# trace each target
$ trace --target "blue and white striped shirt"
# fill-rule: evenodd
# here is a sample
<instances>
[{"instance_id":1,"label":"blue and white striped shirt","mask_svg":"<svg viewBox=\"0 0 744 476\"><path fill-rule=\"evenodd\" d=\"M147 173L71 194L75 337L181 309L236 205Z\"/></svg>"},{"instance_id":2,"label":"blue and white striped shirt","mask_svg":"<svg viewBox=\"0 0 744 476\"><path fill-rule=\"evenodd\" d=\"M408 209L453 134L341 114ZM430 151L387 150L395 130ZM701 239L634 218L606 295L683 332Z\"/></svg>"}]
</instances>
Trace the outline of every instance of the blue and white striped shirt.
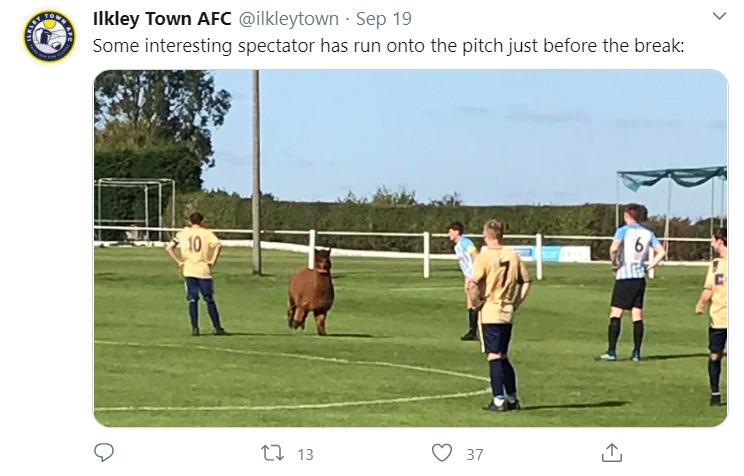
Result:
<instances>
[{"instance_id":1,"label":"blue and white striped shirt","mask_svg":"<svg viewBox=\"0 0 744 476\"><path fill-rule=\"evenodd\" d=\"M616 280L645 278L645 264L648 260L650 249L658 247L660 243L654 232L646 228L639 224L636 223L624 226L618 229L614 238L621 241L621 243L618 254L618 260L619 268L616 274Z\"/></svg>"},{"instance_id":2,"label":"blue and white striped shirt","mask_svg":"<svg viewBox=\"0 0 744 476\"><path fill-rule=\"evenodd\" d=\"M454 250L458 260L461 269L465 278L470 278L473 272L473 267L474 259L471 253L476 249L474 243L467 237L463 235L455 245Z\"/></svg>"}]
</instances>

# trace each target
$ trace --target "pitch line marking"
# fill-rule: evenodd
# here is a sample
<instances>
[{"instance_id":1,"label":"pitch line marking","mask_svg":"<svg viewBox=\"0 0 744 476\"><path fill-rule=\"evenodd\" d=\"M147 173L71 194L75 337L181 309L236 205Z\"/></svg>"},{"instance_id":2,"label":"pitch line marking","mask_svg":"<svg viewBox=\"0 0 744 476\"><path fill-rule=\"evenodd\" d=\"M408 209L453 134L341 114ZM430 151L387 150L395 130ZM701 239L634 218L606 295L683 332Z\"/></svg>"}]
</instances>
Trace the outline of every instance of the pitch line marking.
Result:
<instances>
[{"instance_id":1,"label":"pitch line marking","mask_svg":"<svg viewBox=\"0 0 744 476\"><path fill-rule=\"evenodd\" d=\"M452 286L446 287L442 287L411 287L395 288L391 288L387 291L396 292L440 291L460 290L464 291L464 286ZM582 284L539 284L538 287L541 288L582 288L585 286Z\"/></svg>"},{"instance_id":2,"label":"pitch line marking","mask_svg":"<svg viewBox=\"0 0 744 476\"><path fill-rule=\"evenodd\" d=\"M454 290L464 290L464 286L452 286L448 287L419 287L397 288L392 288L388 290L394 292L417 291L431 291Z\"/></svg>"},{"instance_id":3,"label":"pitch line marking","mask_svg":"<svg viewBox=\"0 0 744 476\"><path fill-rule=\"evenodd\" d=\"M488 388L483 390L426 396L408 397L385 399L314 404L283 405L267 406L209 406L187 407L124 406L120 407L96 407L93 411L108 412L138 411L153 412L163 412L172 411L176 412L195 411L260 411L306 409L320 409L372 405L403 403L470 397L490 393L492 389ZM488 378L454 371L377 361L357 361L327 357L298 354L245 350L197 345L189 345L157 343L149 344L95 340L95 344L116 346L135 347L176 348L203 350L248 355L255 355L277 357L284 357L351 365L368 365L395 368L425 372L490 382Z\"/></svg>"},{"instance_id":4,"label":"pitch line marking","mask_svg":"<svg viewBox=\"0 0 744 476\"><path fill-rule=\"evenodd\" d=\"M98 407L93 410L100 412L121 412L130 411L153 412L176 412L199 411L261 411L284 410L317 409L323 409L345 407L405 403L468 397L482 395L491 392L490 388L489 389L463 393L459 393L414 397L404 397L392 399L387 399L319 404L282 405L270 406L211 406L189 407L153 407L149 406L133 407Z\"/></svg>"}]
</instances>

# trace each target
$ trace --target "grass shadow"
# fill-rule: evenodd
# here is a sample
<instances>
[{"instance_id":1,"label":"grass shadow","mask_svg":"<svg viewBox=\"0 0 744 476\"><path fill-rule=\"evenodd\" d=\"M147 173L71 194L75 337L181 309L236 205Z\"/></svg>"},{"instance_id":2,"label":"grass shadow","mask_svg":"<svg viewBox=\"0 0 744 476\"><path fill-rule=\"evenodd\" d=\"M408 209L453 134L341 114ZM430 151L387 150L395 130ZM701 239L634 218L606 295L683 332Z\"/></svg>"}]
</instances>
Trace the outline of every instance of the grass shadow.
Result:
<instances>
[{"instance_id":1,"label":"grass shadow","mask_svg":"<svg viewBox=\"0 0 744 476\"><path fill-rule=\"evenodd\" d=\"M606 402L588 403L582 403L559 405L548 405L528 406L522 407L521 411L549 410L552 409L581 409L604 408L622 407L631 403L627 401L604 401Z\"/></svg>"},{"instance_id":2,"label":"grass shadow","mask_svg":"<svg viewBox=\"0 0 744 476\"><path fill-rule=\"evenodd\" d=\"M328 334L323 338L385 338L388 336L376 336L368 334L341 333L336 333L332 334Z\"/></svg>"},{"instance_id":3,"label":"grass shadow","mask_svg":"<svg viewBox=\"0 0 744 476\"><path fill-rule=\"evenodd\" d=\"M290 337L294 334L288 333L269 333L247 332L229 332L228 335L222 336L216 336L212 334L203 334L199 337L213 337L223 339L221 338L238 337Z\"/></svg>"},{"instance_id":4,"label":"grass shadow","mask_svg":"<svg viewBox=\"0 0 744 476\"><path fill-rule=\"evenodd\" d=\"M293 337L299 334L303 334L302 332L272 333L248 332L229 332L229 334L225 336L215 336L211 334L203 334L199 337L204 337L227 338L235 336L238 337ZM324 338L388 338L388 336L376 336L369 334L339 333L334 334L329 334L321 337ZM313 329L312 332L306 331L304 334L308 334L311 338L317 335Z\"/></svg>"},{"instance_id":5,"label":"grass shadow","mask_svg":"<svg viewBox=\"0 0 744 476\"><path fill-rule=\"evenodd\" d=\"M642 360L649 361L661 361L678 359L693 358L700 358L709 357L710 353L693 353L689 354L678 354L660 355L644 356Z\"/></svg>"}]
</instances>

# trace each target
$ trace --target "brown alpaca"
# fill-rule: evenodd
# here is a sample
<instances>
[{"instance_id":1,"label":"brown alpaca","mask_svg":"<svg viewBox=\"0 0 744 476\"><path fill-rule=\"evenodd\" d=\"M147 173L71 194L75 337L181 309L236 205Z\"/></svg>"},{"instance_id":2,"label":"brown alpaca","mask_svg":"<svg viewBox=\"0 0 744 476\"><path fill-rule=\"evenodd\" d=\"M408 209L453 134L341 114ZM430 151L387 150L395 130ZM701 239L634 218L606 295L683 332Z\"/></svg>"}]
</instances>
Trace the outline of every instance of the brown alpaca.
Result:
<instances>
[{"instance_id":1,"label":"brown alpaca","mask_svg":"<svg viewBox=\"0 0 744 476\"><path fill-rule=\"evenodd\" d=\"M326 335L326 317L334 302L334 291L331 274L330 250L315 250L315 269L304 268L292 275L289 283L288 322L290 328L295 329L301 328L305 330L305 323L308 313L312 311L315 317L317 331L320 336Z\"/></svg>"}]
</instances>

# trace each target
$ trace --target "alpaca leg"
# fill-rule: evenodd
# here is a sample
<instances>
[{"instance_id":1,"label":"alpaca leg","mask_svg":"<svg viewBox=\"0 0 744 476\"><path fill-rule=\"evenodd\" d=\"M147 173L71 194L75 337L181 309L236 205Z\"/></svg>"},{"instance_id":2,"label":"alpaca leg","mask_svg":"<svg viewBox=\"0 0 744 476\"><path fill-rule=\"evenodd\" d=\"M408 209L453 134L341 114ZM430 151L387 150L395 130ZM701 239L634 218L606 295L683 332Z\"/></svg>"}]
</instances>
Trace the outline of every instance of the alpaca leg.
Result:
<instances>
[{"instance_id":1,"label":"alpaca leg","mask_svg":"<svg viewBox=\"0 0 744 476\"><path fill-rule=\"evenodd\" d=\"M296 306L290 304L288 308L287 314L288 318L288 324L290 328L294 328L293 327L294 316L296 311Z\"/></svg>"},{"instance_id":2,"label":"alpaca leg","mask_svg":"<svg viewBox=\"0 0 744 476\"><path fill-rule=\"evenodd\" d=\"M298 306L295 310L292 326L295 329L300 328L305 329L305 322L307 315L309 311L302 307Z\"/></svg>"},{"instance_id":3,"label":"alpaca leg","mask_svg":"<svg viewBox=\"0 0 744 476\"><path fill-rule=\"evenodd\" d=\"M316 328L318 335L324 336L328 334L326 332L326 328L325 324L327 315L326 312L321 312L319 313L315 313Z\"/></svg>"}]
</instances>

